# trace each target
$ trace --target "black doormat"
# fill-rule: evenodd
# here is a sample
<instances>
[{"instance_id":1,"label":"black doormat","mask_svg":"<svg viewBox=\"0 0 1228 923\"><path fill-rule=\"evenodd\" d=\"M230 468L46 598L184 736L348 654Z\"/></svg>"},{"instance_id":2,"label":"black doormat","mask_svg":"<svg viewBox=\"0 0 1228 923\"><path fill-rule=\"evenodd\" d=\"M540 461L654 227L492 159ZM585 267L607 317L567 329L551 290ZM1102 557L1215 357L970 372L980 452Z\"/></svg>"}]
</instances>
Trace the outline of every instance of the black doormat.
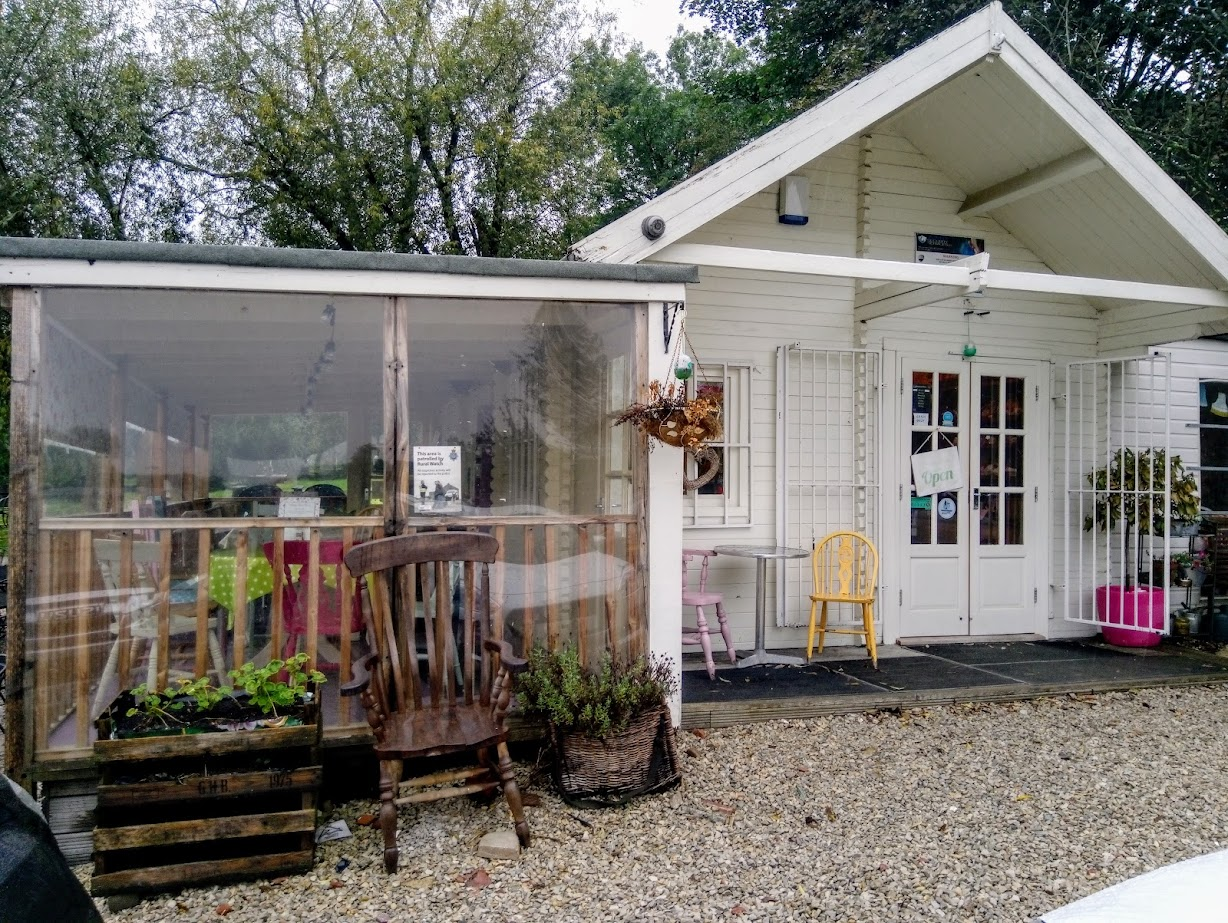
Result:
<instances>
[{"instance_id":1,"label":"black doormat","mask_svg":"<svg viewBox=\"0 0 1228 923\"><path fill-rule=\"evenodd\" d=\"M1099 657L1114 657L1131 655L1065 642L1034 642L1014 641L953 644L909 645L909 649L966 665L983 665L1057 660L1088 659Z\"/></svg>"},{"instance_id":2,"label":"black doormat","mask_svg":"<svg viewBox=\"0 0 1228 923\"><path fill-rule=\"evenodd\" d=\"M992 670L1026 682L1041 685L1052 684L1111 681L1123 682L1197 676L1222 677L1228 670L1228 664L1220 665L1183 657L1138 657L1106 651L1109 656L1100 656L1071 659L993 665Z\"/></svg>"},{"instance_id":3,"label":"black doormat","mask_svg":"<svg viewBox=\"0 0 1228 923\"><path fill-rule=\"evenodd\" d=\"M890 692L945 689L960 689L1015 684L1015 680L989 671L928 656L913 657L893 657L880 659L876 671L868 660L841 661L828 664L831 668Z\"/></svg>"},{"instance_id":4,"label":"black doormat","mask_svg":"<svg viewBox=\"0 0 1228 923\"><path fill-rule=\"evenodd\" d=\"M852 676L833 673L821 664L813 663L805 666L761 666L717 670L717 679L711 681L704 670L687 670L682 673L682 700L685 704L819 696L874 694L882 691L860 682Z\"/></svg>"}]
</instances>

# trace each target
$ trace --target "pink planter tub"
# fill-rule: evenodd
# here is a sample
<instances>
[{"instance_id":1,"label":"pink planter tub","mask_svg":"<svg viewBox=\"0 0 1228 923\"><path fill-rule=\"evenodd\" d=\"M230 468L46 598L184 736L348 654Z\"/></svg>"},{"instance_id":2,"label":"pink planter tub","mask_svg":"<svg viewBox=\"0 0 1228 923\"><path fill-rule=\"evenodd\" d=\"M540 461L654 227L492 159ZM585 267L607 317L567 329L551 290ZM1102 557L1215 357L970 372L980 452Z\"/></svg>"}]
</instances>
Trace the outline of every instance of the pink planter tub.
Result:
<instances>
[{"instance_id":1,"label":"pink planter tub","mask_svg":"<svg viewBox=\"0 0 1228 923\"><path fill-rule=\"evenodd\" d=\"M1149 647L1158 645L1163 637L1159 632L1165 628L1167 615L1164 588L1134 587L1128 590L1120 586L1100 586L1095 589L1095 603L1098 621L1102 624L1103 635L1106 642L1113 645L1137 647ZM1155 631L1139 630L1151 626Z\"/></svg>"}]
</instances>

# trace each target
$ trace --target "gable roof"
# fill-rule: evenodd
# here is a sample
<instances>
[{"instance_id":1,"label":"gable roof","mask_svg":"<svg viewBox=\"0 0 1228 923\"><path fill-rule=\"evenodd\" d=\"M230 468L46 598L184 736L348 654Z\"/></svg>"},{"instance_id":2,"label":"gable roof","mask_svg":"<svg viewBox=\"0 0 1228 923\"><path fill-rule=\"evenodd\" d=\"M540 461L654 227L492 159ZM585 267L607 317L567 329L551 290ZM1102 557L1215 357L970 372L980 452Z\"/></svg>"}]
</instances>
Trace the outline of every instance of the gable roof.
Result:
<instances>
[{"instance_id":1,"label":"gable roof","mask_svg":"<svg viewBox=\"0 0 1228 923\"><path fill-rule=\"evenodd\" d=\"M995 2L579 242L571 249L573 259L639 263L846 141L888 124L902 131L968 194L960 213L988 214L1038 254L1054 272L1222 288L1228 283L1228 236ZM651 215L665 220L665 234L653 241L642 234L641 223ZM1067 239L1044 240L1055 221L1071 227ZM1101 239L1097 252L1070 241L1073 234ZM1025 186L1032 192L1050 187L1055 191L1020 200L1010 190ZM1157 230L1164 239L1164 252L1146 253ZM1005 134L993 145L984 139ZM1109 202L1118 213L1103 212Z\"/></svg>"}]
</instances>

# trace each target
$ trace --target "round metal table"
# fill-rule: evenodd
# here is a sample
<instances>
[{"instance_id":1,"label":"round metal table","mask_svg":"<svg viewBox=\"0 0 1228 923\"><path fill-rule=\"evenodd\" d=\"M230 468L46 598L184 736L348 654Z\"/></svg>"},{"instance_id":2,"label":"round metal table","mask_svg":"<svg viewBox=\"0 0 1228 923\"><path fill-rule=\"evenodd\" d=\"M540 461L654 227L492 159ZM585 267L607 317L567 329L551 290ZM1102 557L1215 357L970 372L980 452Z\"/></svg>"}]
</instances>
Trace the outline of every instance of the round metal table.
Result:
<instances>
[{"instance_id":1,"label":"round metal table","mask_svg":"<svg viewBox=\"0 0 1228 923\"><path fill-rule=\"evenodd\" d=\"M805 662L803 658L768 652L765 648L766 592L767 560L782 560L809 557L810 550L774 545L717 545L713 550L719 555L752 558L756 560L756 602L755 649L753 653L738 660L738 667L745 667L767 664L801 665Z\"/></svg>"}]
</instances>

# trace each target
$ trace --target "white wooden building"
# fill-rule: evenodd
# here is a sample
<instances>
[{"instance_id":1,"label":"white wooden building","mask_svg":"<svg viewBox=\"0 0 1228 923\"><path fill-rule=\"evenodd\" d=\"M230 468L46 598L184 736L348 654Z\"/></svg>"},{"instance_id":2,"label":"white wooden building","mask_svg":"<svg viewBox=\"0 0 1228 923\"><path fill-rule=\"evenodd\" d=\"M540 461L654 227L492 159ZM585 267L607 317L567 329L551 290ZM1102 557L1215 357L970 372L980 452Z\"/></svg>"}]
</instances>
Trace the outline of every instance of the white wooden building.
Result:
<instances>
[{"instance_id":1,"label":"white wooden building","mask_svg":"<svg viewBox=\"0 0 1228 923\"><path fill-rule=\"evenodd\" d=\"M994 3L574 246L573 259L616 263L673 262L699 265L701 282L690 287L685 327L705 379L724 387L728 430L723 481L715 491L676 499L687 547L746 542L807 546L830 530L851 527L870 532L882 554L878 622L883 640L1085 635L1096 626L1066 620L1067 606L1087 605L1094 581L1090 571L1067 578L1068 552L1090 544L1066 503L1087 472L1067 469L1067 431L1111 443L1122 435L1106 426L1104 398L1068 409L1064 393L1069 363L1088 362L1109 388L1113 359L1145 356L1158 345L1228 332L1228 236ZM768 634L769 648L803 644L810 574L803 560L788 564L776 586L778 615ZM716 559L713 578L733 615L736 645L748 648L753 634L753 571L743 559ZM914 495L910 455L951 445L959 447L965 487L929 498Z\"/></svg>"}]
</instances>

